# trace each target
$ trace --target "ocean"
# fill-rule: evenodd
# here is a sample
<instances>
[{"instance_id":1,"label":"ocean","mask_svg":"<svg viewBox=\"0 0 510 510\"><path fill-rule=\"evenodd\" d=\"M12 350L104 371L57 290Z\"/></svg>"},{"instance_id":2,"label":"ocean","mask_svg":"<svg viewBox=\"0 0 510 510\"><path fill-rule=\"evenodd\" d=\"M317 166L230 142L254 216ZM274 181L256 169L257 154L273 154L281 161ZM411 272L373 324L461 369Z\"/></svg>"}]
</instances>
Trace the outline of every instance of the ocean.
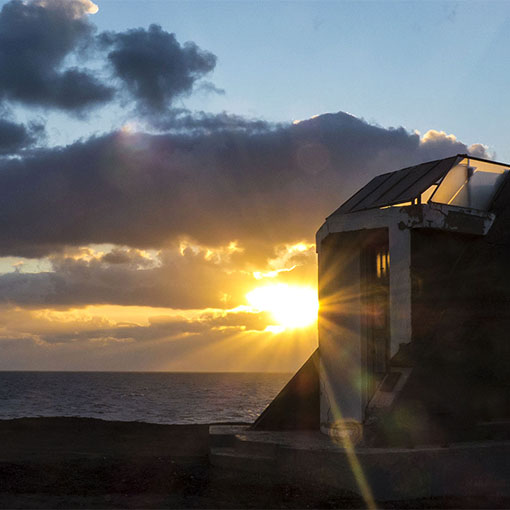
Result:
<instances>
[{"instance_id":1,"label":"ocean","mask_svg":"<svg viewBox=\"0 0 510 510\"><path fill-rule=\"evenodd\" d=\"M98 418L108 420L135 421L170 424L193 424L223 422L252 422L264 409L290 379L293 374L243 373L182 373L160 372L23 372L0 372L0 419L46 416L70 416Z\"/></svg>"}]
</instances>

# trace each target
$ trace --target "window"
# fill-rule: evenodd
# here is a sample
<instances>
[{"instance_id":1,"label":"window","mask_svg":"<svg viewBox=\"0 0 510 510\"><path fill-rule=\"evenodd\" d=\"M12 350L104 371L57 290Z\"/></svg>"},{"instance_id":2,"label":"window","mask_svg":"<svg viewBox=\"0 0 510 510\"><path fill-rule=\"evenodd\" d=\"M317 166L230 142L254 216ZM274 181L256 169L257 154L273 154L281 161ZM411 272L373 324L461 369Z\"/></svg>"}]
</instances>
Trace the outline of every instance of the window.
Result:
<instances>
[{"instance_id":1,"label":"window","mask_svg":"<svg viewBox=\"0 0 510 510\"><path fill-rule=\"evenodd\" d=\"M490 206L496 192L506 176L509 169L503 166L491 163L474 160L467 158L450 170L430 198L430 202L440 203L481 210L487 210Z\"/></svg>"},{"instance_id":2,"label":"window","mask_svg":"<svg viewBox=\"0 0 510 510\"><path fill-rule=\"evenodd\" d=\"M376 270L377 278L381 279L387 277L389 268L389 252L386 248L385 250L379 250L376 255Z\"/></svg>"}]
</instances>

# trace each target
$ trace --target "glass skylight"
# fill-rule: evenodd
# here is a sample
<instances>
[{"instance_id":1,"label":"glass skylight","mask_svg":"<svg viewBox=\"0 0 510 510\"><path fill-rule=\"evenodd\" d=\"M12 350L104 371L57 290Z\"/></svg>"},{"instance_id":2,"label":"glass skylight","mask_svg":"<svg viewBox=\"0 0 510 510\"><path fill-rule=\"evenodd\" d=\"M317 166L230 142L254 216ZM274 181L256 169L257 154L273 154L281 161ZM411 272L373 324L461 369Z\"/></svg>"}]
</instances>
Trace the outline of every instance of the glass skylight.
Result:
<instances>
[{"instance_id":1,"label":"glass skylight","mask_svg":"<svg viewBox=\"0 0 510 510\"><path fill-rule=\"evenodd\" d=\"M425 196L432 192L427 201L480 210L488 210L495 194L509 171L508 167L488 162L467 158L452 168L441 181L436 190L430 188L422 194L422 203L426 202Z\"/></svg>"}]
</instances>

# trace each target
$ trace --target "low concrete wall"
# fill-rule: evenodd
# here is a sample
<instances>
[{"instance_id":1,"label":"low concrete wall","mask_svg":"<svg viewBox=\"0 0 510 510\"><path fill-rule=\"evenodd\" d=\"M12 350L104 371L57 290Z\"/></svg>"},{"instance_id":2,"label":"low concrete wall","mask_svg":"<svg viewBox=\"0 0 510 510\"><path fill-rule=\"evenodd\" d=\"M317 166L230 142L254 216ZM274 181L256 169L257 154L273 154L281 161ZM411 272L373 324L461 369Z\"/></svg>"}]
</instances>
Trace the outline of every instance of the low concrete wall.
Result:
<instances>
[{"instance_id":1,"label":"low concrete wall","mask_svg":"<svg viewBox=\"0 0 510 510\"><path fill-rule=\"evenodd\" d=\"M492 441L453 444L448 447L428 446L413 448L344 448L341 441L336 441L318 432L274 432L246 431L234 436L234 440L230 448L212 448L210 455L212 465L230 469L270 475L273 480L287 483L292 482L304 487L327 486L360 495L370 508L375 508L375 502L392 501L406 501L406 507L414 508L413 499L419 503L416 507L429 507L430 501L423 506L423 500L431 498L459 498L464 501L463 508L470 498L483 498L489 508L498 502L510 502L510 441ZM437 500L434 507L441 507Z\"/></svg>"},{"instance_id":2,"label":"low concrete wall","mask_svg":"<svg viewBox=\"0 0 510 510\"><path fill-rule=\"evenodd\" d=\"M276 454L276 472L289 474L299 479L310 481L316 479L327 485L353 491L366 498L372 498L379 501L452 496L467 496L510 497L510 486L508 482L510 475L510 443L487 443L483 445L462 445L445 448L397 449L362 449L354 451L350 455L345 452L319 451L279 448Z\"/></svg>"}]
</instances>

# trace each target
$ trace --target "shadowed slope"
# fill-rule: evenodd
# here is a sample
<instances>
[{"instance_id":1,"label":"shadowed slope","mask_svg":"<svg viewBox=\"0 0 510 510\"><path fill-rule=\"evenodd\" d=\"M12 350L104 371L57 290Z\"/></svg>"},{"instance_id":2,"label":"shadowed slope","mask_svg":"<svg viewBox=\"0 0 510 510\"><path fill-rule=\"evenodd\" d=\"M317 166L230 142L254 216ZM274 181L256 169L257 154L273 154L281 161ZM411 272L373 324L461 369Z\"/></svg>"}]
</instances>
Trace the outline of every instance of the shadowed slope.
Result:
<instances>
[{"instance_id":1,"label":"shadowed slope","mask_svg":"<svg viewBox=\"0 0 510 510\"><path fill-rule=\"evenodd\" d=\"M318 430L320 426L320 396L319 373L319 350L317 349L257 419L251 428L258 430Z\"/></svg>"}]
</instances>

